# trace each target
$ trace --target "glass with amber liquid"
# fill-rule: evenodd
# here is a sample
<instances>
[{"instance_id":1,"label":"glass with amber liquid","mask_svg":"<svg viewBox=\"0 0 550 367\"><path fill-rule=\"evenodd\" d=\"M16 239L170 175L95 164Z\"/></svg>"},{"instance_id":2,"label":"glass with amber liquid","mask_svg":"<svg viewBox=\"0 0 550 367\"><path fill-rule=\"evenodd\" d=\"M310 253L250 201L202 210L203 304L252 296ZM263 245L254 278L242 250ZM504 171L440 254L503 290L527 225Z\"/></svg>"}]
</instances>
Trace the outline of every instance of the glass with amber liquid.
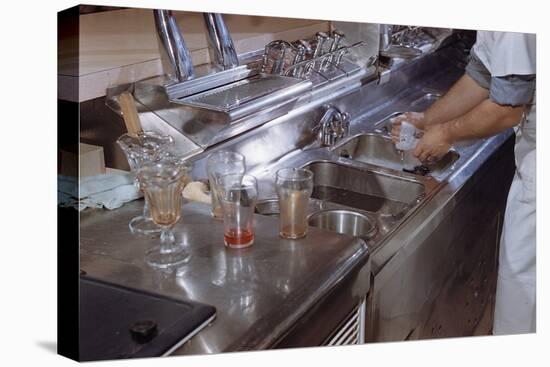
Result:
<instances>
[{"instance_id":1,"label":"glass with amber liquid","mask_svg":"<svg viewBox=\"0 0 550 367\"><path fill-rule=\"evenodd\" d=\"M132 173L137 176L137 172L145 163L155 161L167 156L169 148L173 145L174 141L172 137L168 135L162 135L152 131L145 131L134 136L128 133L121 136L117 139L117 143L126 156ZM147 197L145 197L144 205L142 214L131 219L129 223L130 232L134 234L148 235L160 232L160 228L155 224L151 217Z\"/></svg>"},{"instance_id":2,"label":"glass with amber liquid","mask_svg":"<svg viewBox=\"0 0 550 367\"><path fill-rule=\"evenodd\" d=\"M224 232L224 242L227 247L232 248L243 248L251 246L254 241L254 211L258 194L257 182L253 175L226 175L218 178L218 186L220 190L220 199L223 210Z\"/></svg>"},{"instance_id":3,"label":"glass with amber liquid","mask_svg":"<svg viewBox=\"0 0 550 367\"><path fill-rule=\"evenodd\" d=\"M189 170L189 166L180 163L173 159L162 159L158 161L147 163L140 168L137 176L150 207L151 216L154 223L161 228L160 245L151 249L146 253L145 260L149 265L158 268L166 268L184 263L189 260L189 255L181 243L177 243L173 232L173 228L180 218L182 201L182 193L184 185L184 178L187 174Z\"/></svg>"},{"instance_id":4,"label":"glass with amber liquid","mask_svg":"<svg viewBox=\"0 0 550 367\"><path fill-rule=\"evenodd\" d=\"M281 237L291 239L301 238L307 236L307 215L309 203L313 187L313 174L309 169L291 168L284 168L276 172L276 180L275 184L279 203L280 216L279 214L280 225L279 232Z\"/></svg>"}]
</instances>

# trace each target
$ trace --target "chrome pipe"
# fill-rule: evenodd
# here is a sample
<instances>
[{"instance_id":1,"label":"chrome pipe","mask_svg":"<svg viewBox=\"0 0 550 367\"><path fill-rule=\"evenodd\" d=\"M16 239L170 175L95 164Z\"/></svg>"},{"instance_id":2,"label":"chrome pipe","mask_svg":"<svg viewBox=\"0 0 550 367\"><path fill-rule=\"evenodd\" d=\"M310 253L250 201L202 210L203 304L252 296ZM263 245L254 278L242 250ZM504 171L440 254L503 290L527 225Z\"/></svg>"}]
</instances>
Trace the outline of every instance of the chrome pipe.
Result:
<instances>
[{"instance_id":1,"label":"chrome pipe","mask_svg":"<svg viewBox=\"0 0 550 367\"><path fill-rule=\"evenodd\" d=\"M194 78L194 70L192 60L174 16L170 10L163 10L155 9L153 11L159 47L163 69L168 78L175 82L182 82Z\"/></svg>"},{"instance_id":2,"label":"chrome pipe","mask_svg":"<svg viewBox=\"0 0 550 367\"><path fill-rule=\"evenodd\" d=\"M379 35L380 37L379 50L383 52L388 51L392 43L392 35L393 29L392 25L386 24L380 24L379 27Z\"/></svg>"},{"instance_id":3,"label":"chrome pipe","mask_svg":"<svg viewBox=\"0 0 550 367\"><path fill-rule=\"evenodd\" d=\"M215 13L203 13L203 16L208 37L209 49L211 61L220 69L224 70L232 68L239 65L238 57L232 39L223 19L221 14Z\"/></svg>"}]
</instances>

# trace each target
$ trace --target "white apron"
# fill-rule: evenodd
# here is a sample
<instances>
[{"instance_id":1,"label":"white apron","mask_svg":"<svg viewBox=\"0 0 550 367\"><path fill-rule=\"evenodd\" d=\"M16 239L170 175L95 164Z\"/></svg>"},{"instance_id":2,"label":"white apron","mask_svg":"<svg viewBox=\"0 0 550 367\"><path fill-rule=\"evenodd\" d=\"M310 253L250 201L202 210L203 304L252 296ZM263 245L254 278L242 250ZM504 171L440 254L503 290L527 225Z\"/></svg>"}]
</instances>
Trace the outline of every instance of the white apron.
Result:
<instances>
[{"instance_id":1,"label":"white apron","mask_svg":"<svg viewBox=\"0 0 550 367\"><path fill-rule=\"evenodd\" d=\"M536 112L535 97L533 97L533 104L524 116L516 132L515 158L516 164L516 172L509 192L500 246L499 263L493 333L497 335L535 332L536 318L536 212L535 185L536 147ZM475 52L493 76L503 76L511 74L525 75L536 74L535 35L503 32L485 32L479 31L477 41L474 47Z\"/></svg>"}]
</instances>

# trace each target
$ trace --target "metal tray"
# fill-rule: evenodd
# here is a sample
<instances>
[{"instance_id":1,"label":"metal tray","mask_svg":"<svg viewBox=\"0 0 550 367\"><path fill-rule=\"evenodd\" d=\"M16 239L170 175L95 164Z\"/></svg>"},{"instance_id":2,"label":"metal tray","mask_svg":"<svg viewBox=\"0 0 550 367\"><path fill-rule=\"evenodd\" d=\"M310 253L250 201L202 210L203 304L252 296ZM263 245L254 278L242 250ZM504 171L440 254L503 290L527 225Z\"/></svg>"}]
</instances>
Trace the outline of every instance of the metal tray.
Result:
<instances>
[{"instance_id":1,"label":"metal tray","mask_svg":"<svg viewBox=\"0 0 550 367\"><path fill-rule=\"evenodd\" d=\"M313 87L310 81L297 78L278 75L260 74L259 75L222 86L190 96L173 100L173 102L196 108L222 113L228 115L230 121L235 120L281 103L295 101L300 95Z\"/></svg>"},{"instance_id":2,"label":"metal tray","mask_svg":"<svg viewBox=\"0 0 550 367\"><path fill-rule=\"evenodd\" d=\"M199 93L250 77L258 74L257 70L250 68L246 65L242 65L237 67L205 75L179 83L166 86L165 90L171 101L176 101L182 98Z\"/></svg>"}]
</instances>

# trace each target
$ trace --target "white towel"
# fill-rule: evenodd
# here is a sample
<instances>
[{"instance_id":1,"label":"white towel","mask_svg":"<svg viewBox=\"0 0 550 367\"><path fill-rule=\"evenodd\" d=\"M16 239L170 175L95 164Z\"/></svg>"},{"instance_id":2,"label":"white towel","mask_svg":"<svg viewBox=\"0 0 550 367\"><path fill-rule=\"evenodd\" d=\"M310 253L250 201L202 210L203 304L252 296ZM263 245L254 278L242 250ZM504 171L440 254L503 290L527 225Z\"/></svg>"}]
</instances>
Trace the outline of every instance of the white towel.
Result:
<instances>
[{"instance_id":1,"label":"white towel","mask_svg":"<svg viewBox=\"0 0 550 367\"><path fill-rule=\"evenodd\" d=\"M207 190L206 183L198 181L194 181L187 184L183 190L182 194L184 198L190 201L200 202L208 204L212 203L211 202L211 197Z\"/></svg>"},{"instance_id":2,"label":"white towel","mask_svg":"<svg viewBox=\"0 0 550 367\"><path fill-rule=\"evenodd\" d=\"M76 208L80 211L88 207L99 208L105 207L110 210L115 209L126 203L142 197L141 192L135 184L133 175L128 172L120 170L107 168L106 173L99 175L81 178L78 182L76 177L58 176L58 204L61 206L67 206Z\"/></svg>"}]
</instances>

